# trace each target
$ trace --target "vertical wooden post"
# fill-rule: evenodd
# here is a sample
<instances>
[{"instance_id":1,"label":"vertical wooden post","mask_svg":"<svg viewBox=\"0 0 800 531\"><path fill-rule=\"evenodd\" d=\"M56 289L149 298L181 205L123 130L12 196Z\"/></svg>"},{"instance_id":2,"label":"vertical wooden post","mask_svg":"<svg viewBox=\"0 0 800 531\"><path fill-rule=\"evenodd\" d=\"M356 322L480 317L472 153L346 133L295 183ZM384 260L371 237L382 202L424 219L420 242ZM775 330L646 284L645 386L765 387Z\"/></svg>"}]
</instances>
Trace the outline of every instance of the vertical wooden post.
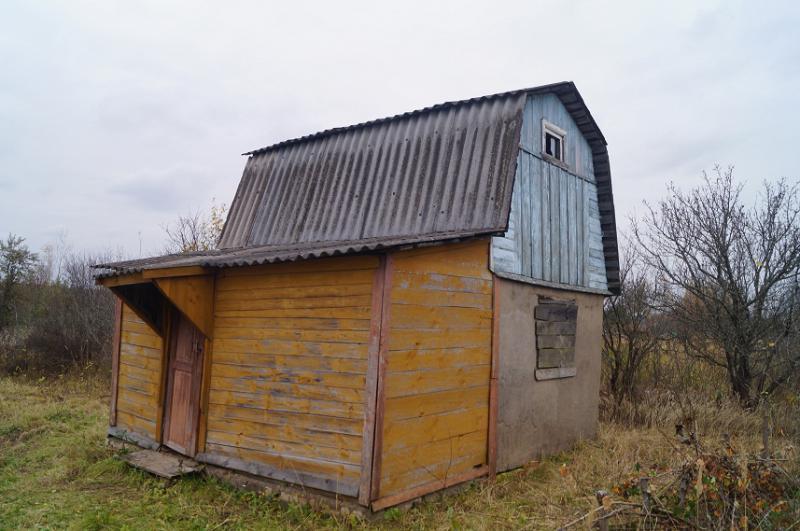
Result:
<instances>
[{"instance_id":1,"label":"vertical wooden post","mask_svg":"<svg viewBox=\"0 0 800 531\"><path fill-rule=\"evenodd\" d=\"M205 452L206 441L207 437L208 415L208 405L210 381L210 374L213 340L210 338L205 338L204 343L204 347L201 378L200 397L199 405L200 409L198 419L198 427L196 453L200 453Z\"/></svg>"},{"instance_id":2,"label":"vertical wooden post","mask_svg":"<svg viewBox=\"0 0 800 531\"><path fill-rule=\"evenodd\" d=\"M390 294L394 269L394 260L392 254L387 254L386 259L382 291L381 314L381 330L379 344L375 418L370 495L371 500L379 499L382 459L384 414L385 408L385 378L387 363L388 338L390 331L391 298Z\"/></svg>"},{"instance_id":3,"label":"vertical wooden post","mask_svg":"<svg viewBox=\"0 0 800 531\"><path fill-rule=\"evenodd\" d=\"M645 513L648 514L650 513L652 505L651 495L649 489L649 480L646 476L639 479L639 485L642 496L642 505Z\"/></svg>"},{"instance_id":4,"label":"vertical wooden post","mask_svg":"<svg viewBox=\"0 0 800 531\"><path fill-rule=\"evenodd\" d=\"M374 455L374 444L376 428L376 417L378 393L381 330L382 322L384 286L387 256L381 256L379 264L374 277L372 289L370 327L368 350L368 363L366 379L366 397L361 456L361 473L358 494L358 500L361 505L368 506L371 500L371 490Z\"/></svg>"},{"instance_id":5,"label":"vertical wooden post","mask_svg":"<svg viewBox=\"0 0 800 531\"><path fill-rule=\"evenodd\" d=\"M121 343L122 313L122 301L119 297L115 297L114 329L112 343L112 356L111 360L112 364L111 371L110 409L109 426L116 426L117 401L118 397L119 370Z\"/></svg>"},{"instance_id":6,"label":"vertical wooden post","mask_svg":"<svg viewBox=\"0 0 800 531\"><path fill-rule=\"evenodd\" d=\"M165 421L166 410L165 403L167 399L168 371L169 352L171 345L170 341L172 322L172 305L166 300L162 312L163 317L162 340L161 377L158 392L158 408L156 418L156 441L161 444L163 437L163 428Z\"/></svg>"},{"instance_id":7,"label":"vertical wooden post","mask_svg":"<svg viewBox=\"0 0 800 531\"><path fill-rule=\"evenodd\" d=\"M607 531L609 530L606 511L604 504L604 500L609 494L604 490L598 490L595 494L597 500L600 507L598 511L598 517L597 521L596 526L600 531Z\"/></svg>"},{"instance_id":8,"label":"vertical wooden post","mask_svg":"<svg viewBox=\"0 0 800 531\"><path fill-rule=\"evenodd\" d=\"M768 459L770 455L769 446L770 427L769 422L770 418L769 411L769 404L766 400L762 400L762 425L761 429L762 445L761 457L764 459Z\"/></svg>"},{"instance_id":9,"label":"vertical wooden post","mask_svg":"<svg viewBox=\"0 0 800 531\"><path fill-rule=\"evenodd\" d=\"M205 452L206 441L207 437L208 413L208 406L210 382L210 377L213 349L213 338L215 321L214 306L216 295L216 273L213 273L211 285L212 285L210 305L211 327L210 336L206 336L204 347L200 394L200 409L198 421L197 447L196 449L197 453Z\"/></svg>"},{"instance_id":10,"label":"vertical wooden post","mask_svg":"<svg viewBox=\"0 0 800 531\"><path fill-rule=\"evenodd\" d=\"M499 324L500 320L499 309L499 290L498 285L499 281L496 276L492 275L492 329L491 352L491 361L489 395L488 440L488 457L489 475L491 479L495 478L497 470L497 431L498 409L498 384L499 360Z\"/></svg>"}]
</instances>

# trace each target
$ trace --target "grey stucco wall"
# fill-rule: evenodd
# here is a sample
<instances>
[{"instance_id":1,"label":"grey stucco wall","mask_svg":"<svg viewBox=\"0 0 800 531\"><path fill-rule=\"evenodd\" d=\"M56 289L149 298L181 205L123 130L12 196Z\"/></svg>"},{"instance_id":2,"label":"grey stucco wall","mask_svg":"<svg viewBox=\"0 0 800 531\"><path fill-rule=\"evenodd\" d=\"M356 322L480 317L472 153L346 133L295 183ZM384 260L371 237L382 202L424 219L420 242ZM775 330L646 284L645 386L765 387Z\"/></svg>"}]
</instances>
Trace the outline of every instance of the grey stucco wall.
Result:
<instances>
[{"instance_id":1,"label":"grey stucco wall","mask_svg":"<svg viewBox=\"0 0 800 531\"><path fill-rule=\"evenodd\" d=\"M497 444L498 471L509 470L539 457L568 448L580 439L595 437L597 428L600 380L603 296L599 295L546 288L495 277L498 291L499 337ZM575 300L578 306L575 359L577 375L569 378L540 381L535 379L536 363L534 312L538 296L548 296L556 299Z\"/></svg>"}]
</instances>

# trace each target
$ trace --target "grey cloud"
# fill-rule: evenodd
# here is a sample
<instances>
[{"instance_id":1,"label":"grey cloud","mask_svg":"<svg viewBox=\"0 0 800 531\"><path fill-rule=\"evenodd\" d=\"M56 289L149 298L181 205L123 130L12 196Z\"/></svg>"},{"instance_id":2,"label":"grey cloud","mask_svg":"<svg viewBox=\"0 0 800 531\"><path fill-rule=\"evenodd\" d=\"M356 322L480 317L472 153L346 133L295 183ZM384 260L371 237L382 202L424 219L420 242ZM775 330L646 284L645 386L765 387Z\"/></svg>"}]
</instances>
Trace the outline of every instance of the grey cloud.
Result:
<instances>
[{"instance_id":1,"label":"grey cloud","mask_svg":"<svg viewBox=\"0 0 800 531\"><path fill-rule=\"evenodd\" d=\"M133 4L83 1L52 5L13 0L4 4L0 23L0 225L23 235L35 249L66 228L75 247L100 248L123 245L131 254L161 249L161 224L188 210L207 206L212 198L230 203L245 161L239 153L292 137L393 114L441 102L567 79L574 80L609 142L619 219L624 219L643 201L663 196L667 180L691 187L716 162L736 164L741 177L797 177L795 125L800 119L796 98L800 90L799 4L785 0L764 7L752 2L719 0L660 3L631 0L614 3L512 0L492 3L474 0L393 3L343 1L316 4L313 10L299 4L246 1L202 7L184 0Z\"/></svg>"}]
</instances>

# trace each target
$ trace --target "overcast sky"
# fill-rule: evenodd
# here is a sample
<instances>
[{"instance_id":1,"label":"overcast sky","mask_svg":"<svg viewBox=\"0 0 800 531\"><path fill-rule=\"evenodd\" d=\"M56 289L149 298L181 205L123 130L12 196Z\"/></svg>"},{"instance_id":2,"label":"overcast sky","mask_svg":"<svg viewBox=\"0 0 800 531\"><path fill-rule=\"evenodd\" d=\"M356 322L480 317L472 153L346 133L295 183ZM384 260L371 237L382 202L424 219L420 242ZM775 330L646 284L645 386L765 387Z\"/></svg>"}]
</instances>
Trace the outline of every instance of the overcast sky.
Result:
<instances>
[{"instance_id":1,"label":"overcast sky","mask_svg":"<svg viewBox=\"0 0 800 531\"><path fill-rule=\"evenodd\" d=\"M688 188L716 163L736 165L738 177L753 182L781 177L798 181L800 104L800 2L607 2L589 1L465 2L298 2L166 2L16 2L5 0L0 7L0 237L10 232L26 237L34 251L64 234L75 249L120 249L128 255L159 253L163 244L162 225L181 214L219 202L230 204L245 162L243 151L331 127L346 125L443 102L564 80L574 80L608 141L618 220L641 210L641 202L661 197L669 180Z\"/></svg>"}]
</instances>

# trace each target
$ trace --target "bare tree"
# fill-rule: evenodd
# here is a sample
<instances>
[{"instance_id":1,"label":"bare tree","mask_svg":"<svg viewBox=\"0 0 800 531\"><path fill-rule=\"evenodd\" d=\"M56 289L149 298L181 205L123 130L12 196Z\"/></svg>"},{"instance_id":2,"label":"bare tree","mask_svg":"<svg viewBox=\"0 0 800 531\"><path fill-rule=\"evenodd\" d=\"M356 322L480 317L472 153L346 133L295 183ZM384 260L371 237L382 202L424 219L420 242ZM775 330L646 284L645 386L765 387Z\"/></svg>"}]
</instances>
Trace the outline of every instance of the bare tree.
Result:
<instances>
[{"instance_id":1,"label":"bare tree","mask_svg":"<svg viewBox=\"0 0 800 531\"><path fill-rule=\"evenodd\" d=\"M732 167L725 170L716 167L713 176L706 175L702 185L686 194L670 185L672 196L659 202L656 208L649 207L643 222L634 225L634 233L646 263L655 270L666 287L659 299L661 309L670 312L689 353L726 370L732 391L744 406L756 405L763 393L770 393L789 379L800 364L797 342L797 279L800 272L800 199L797 186L790 186L784 181L764 184L755 206L749 208L744 205L741 196L742 186L734 181Z\"/></svg>"},{"instance_id":2,"label":"bare tree","mask_svg":"<svg viewBox=\"0 0 800 531\"><path fill-rule=\"evenodd\" d=\"M620 273L620 283L621 287L619 295L607 299L604 308L603 339L603 353L609 390L618 404L624 400L635 397L639 373L643 363L647 358L657 352L664 335L664 317L653 307L657 288L654 280L640 262L635 249L629 249L631 256L624 261Z\"/></svg>"},{"instance_id":3,"label":"bare tree","mask_svg":"<svg viewBox=\"0 0 800 531\"><path fill-rule=\"evenodd\" d=\"M208 213L198 211L180 216L175 222L163 226L167 239L164 251L169 254L209 250L216 248L224 223L226 208L224 204L219 206L213 203Z\"/></svg>"}]
</instances>

